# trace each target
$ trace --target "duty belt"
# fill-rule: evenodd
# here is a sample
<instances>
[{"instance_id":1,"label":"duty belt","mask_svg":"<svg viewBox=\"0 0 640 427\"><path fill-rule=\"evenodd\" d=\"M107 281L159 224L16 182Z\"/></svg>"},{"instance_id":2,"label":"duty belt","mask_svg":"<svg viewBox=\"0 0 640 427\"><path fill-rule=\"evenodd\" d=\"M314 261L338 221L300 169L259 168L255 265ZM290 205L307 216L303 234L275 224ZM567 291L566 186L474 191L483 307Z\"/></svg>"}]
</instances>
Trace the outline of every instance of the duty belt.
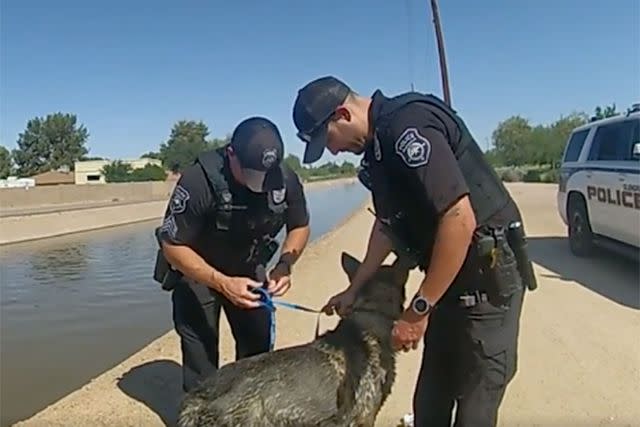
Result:
<instances>
[{"instance_id":1,"label":"duty belt","mask_svg":"<svg viewBox=\"0 0 640 427\"><path fill-rule=\"evenodd\" d=\"M472 307L482 302L488 302L488 293L481 291L475 291L473 292L468 292L463 294L458 297L461 306L467 308Z\"/></svg>"}]
</instances>

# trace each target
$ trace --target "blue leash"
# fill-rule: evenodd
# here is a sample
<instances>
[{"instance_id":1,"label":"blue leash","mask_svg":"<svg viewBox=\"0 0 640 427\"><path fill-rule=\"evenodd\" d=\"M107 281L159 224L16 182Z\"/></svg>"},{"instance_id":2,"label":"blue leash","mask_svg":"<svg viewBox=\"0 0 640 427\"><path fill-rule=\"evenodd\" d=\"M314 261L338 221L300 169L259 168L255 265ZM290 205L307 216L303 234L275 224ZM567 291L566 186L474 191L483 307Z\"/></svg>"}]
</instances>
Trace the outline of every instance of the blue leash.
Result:
<instances>
[{"instance_id":1,"label":"blue leash","mask_svg":"<svg viewBox=\"0 0 640 427\"><path fill-rule=\"evenodd\" d=\"M277 305L295 310L308 312L317 314L315 333L315 338L319 337L319 324L321 311L309 308L298 304L282 301L276 301L263 286L259 288L255 288L252 290L260 295L260 300L261 306L267 308L270 312L270 350L272 352L275 344L276 326L276 322L275 313Z\"/></svg>"}]
</instances>

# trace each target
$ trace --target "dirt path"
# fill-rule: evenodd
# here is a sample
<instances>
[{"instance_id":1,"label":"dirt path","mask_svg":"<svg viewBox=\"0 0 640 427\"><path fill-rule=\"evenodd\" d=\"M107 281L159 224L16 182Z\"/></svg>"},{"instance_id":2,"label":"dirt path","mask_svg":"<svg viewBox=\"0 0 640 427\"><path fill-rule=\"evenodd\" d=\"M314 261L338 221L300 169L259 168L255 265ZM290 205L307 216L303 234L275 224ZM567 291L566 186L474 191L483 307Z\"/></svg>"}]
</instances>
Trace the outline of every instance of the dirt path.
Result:
<instances>
[{"instance_id":1,"label":"dirt path","mask_svg":"<svg viewBox=\"0 0 640 427\"><path fill-rule=\"evenodd\" d=\"M638 266L604 254L590 260L577 259L569 254L563 226L555 211L555 186L528 184L509 185L524 214L540 288L526 297L521 332L519 370L508 391L500 416L501 426L528 425L552 426L637 425L640 417L640 302L638 291ZM47 408L18 426L171 426L180 394L180 359L176 334L170 332L80 389ZM362 211L350 218L343 227L326 236L306 251L293 275L294 287L286 299L317 307L330 295L346 286L346 278L339 266L340 252L345 250L359 257L363 256L372 217L368 212ZM402 415L410 410L413 387L422 349L407 354L400 354L398 368L400 374L392 395L380 415L377 426L394 426ZM283 347L312 339L315 317L309 314L280 310L277 325L277 346ZM228 325L222 321L222 364L233 358L233 347ZM417 271L412 274L409 285L411 293L418 285L421 278ZM322 329L333 327L336 319L322 317Z\"/></svg>"}]
</instances>

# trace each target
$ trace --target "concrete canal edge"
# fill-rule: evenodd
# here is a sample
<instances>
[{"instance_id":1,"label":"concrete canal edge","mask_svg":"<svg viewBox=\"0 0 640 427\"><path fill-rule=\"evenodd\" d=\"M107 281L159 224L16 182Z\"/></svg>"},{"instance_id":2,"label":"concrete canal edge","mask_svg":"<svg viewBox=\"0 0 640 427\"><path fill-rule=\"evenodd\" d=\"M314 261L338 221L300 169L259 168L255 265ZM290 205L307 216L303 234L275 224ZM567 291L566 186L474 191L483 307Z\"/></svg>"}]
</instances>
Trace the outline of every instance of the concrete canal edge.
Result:
<instances>
[{"instance_id":1,"label":"concrete canal edge","mask_svg":"<svg viewBox=\"0 0 640 427\"><path fill-rule=\"evenodd\" d=\"M118 203L111 206L102 205L70 209L62 208L58 211L36 212L0 217L0 246L9 244L53 237L69 234L94 230L154 220L160 220L166 208L166 200L156 200L130 203ZM305 190L309 190L326 186L354 183L357 178L347 178L307 183L304 184ZM100 190L96 186L96 191Z\"/></svg>"}]
</instances>

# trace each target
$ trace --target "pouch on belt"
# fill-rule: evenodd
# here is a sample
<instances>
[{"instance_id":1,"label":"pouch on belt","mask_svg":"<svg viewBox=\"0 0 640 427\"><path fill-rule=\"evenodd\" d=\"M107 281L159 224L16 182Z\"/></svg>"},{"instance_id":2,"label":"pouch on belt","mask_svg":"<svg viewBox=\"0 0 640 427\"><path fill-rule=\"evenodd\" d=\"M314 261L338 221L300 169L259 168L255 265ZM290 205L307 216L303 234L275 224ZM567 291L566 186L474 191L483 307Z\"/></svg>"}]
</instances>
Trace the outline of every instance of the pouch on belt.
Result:
<instances>
[{"instance_id":1,"label":"pouch on belt","mask_svg":"<svg viewBox=\"0 0 640 427\"><path fill-rule=\"evenodd\" d=\"M514 252L510 247L503 229L498 228L488 230L480 234L476 241L476 249L480 259L484 260L482 269L484 276L488 278L490 282L490 286L486 290L489 295L489 298L497 302L506 301L515 293L523 287L523 281L518 269L518 264Z\"/></svg>"}]
</instances>

